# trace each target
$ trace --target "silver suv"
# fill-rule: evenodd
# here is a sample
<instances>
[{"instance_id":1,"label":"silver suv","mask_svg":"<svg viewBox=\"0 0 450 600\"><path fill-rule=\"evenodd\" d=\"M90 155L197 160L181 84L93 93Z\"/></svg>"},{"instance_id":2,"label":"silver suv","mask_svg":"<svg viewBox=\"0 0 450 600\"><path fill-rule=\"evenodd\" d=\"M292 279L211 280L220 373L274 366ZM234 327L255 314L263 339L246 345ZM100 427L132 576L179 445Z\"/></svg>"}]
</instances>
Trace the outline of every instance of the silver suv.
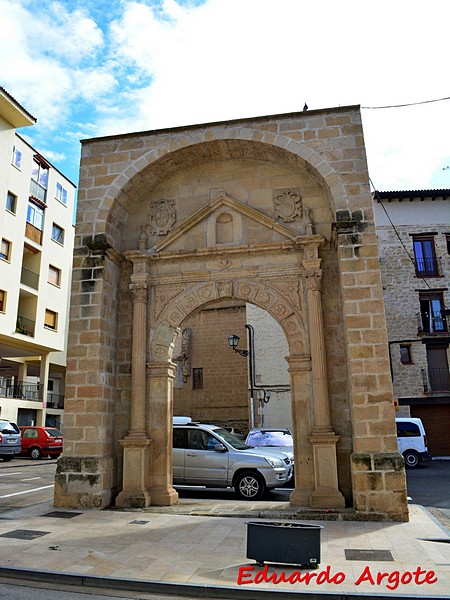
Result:
<instances>
[{"instance_id":1,"label":"silver suv","mask_svg":"<svg viewBox=\"0 0 450 600\"><path fill-rule=\"evenodd\" d=\"M291 478L293 467L293 459L281 452L266 448L251 448L229 431L214 425L209 425L193 422L188 418L175 417L173 428L173 485L195 485L211 487L233 487L236 493L241 499L250 500L260 499L266 491L281 486Z\"/></svg>"},{"instance_id":2,"label":"silver suv","mask_svg":"<svg viewBox=\"0 0 450 600\"><path fill-rule=\"evenodd\" d=\"M21 452L21 447L20 432L16 425L6 420L2 419L0 421L0 457L5 461L9 461Z\"/></svg>"}]
</instances>

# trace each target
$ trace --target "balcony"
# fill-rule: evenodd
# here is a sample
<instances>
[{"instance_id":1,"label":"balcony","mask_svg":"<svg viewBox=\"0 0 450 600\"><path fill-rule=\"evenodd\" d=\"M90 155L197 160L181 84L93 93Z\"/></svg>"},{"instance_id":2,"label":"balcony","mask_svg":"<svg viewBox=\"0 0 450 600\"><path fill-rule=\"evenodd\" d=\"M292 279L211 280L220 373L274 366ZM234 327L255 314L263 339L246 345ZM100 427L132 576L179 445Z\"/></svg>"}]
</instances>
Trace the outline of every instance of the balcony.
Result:
<instances>
[{"instance_id":1,"label":"balcony","mask_svg":"<svg viewBox=\"0 0 450 600\"><path fill-rule=\"evenodd\" d=\"M64 402L65 396L60 394L56 394L52 392L48 392L47 395L47 408L60 409L64 409Z\"/></svg>"},{"instance_id":2,"label":"balcony","mask_svg":"<svg viewBox=\"0 0 450 600\"><path fill-rule=\"evenodd\" d=\"M34 289L38 290L39 284L39 274L25 267L22 267L21 276L21 283L30 287Z\"/></svg>"},{"instance_id":3,"label":"balcony","mask_svg":"<svg viewBox=\"0 0 450 600\"><path fill-rule=\"evenodd\" d=\"M429 333L444 333L448 332L448 325L446 311L443 311L439 311L433 312L416 313L416 315L418 326L418 334Z\"/></svg>"},{"instance_id":4,"label":"balcony","mask_svg":"<svg viewBox=\"0 0 450 600\"><path fill-rule=\"evenodd\" d=\"M9 379L0 379L0 396L7 398L13 398L39 402L39 384L31 384L26 382L12 381Z\"/></svg>"},{"instance_id":5,"label":"balcony","mask_svg":"<svg viewBox=\"0 0 450 600\"><path fill-rule=\"evenodd\" d=\"M32 179L30 183L30 195L36 198L41 201L41 202L46 203L46 195L47 191L46 188L33 179Z\"/></svg>"},{"instance_id":6,"label":"balcony","mask_svg":"<svg viewBox=\"0 0 450 600\"><path fill-rule=\"evenodd\" d=\"M415 258L415 263L416 277L441 277L442 273L440 259L434 257L429 258Z\"/></svg>"},{"instance_id":7,"label":"balcony","mask_svg":"<svg viewBox=\"0 0 450 600\"><path fill-rule=\"evenodd\" d=\"M26 318L22 316L18 316L16 324L16 332L30 337L34 337L35 329L35 321Z\"/></svg>"},{"instance_id":8,"label":"balcony","mask_svg":"<svg viewBox=\"0 0 450 600\"><path fill-rule=\"evenodd\" d=\"M25 236L29 239L40 245L42 245L42 231L30 223L26 222L25 232Z\"/></svg>"},{"instance_id":9,"label":"balcony","mask_svg":"<svg viewBox=\"0 0 450 600\"><path fill-rule=\"evenodd\" d=\"M450 372L448 368L430 368L426 369L422 369L422 377L424 385L424 391L427 393L446 393L450 392Z\"/></svg>"}]
</instances>

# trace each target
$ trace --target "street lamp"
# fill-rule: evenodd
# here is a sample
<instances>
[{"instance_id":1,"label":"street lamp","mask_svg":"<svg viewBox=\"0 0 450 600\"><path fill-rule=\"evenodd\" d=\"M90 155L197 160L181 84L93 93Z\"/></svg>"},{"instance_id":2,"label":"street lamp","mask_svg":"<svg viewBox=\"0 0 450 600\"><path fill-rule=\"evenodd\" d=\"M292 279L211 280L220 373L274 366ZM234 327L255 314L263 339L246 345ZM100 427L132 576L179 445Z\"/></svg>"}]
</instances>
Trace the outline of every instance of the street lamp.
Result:
<instances>
[{"instance_id":1,"label":"street lamp","mask_svg":"<svg viewBox=\"0 0 450 600\"><path fill-rule=\"evenodd\" d=\"M245 350L237 348L240 338L235 334L228 337L228 342L230 346L235 352L244 357L248 357L249 367L250 391L251 426L253 429L255 425L254 408L254 374L253 376L254 368L254 348L253 341L254 331L251 325L246 324L245 327L248 333L248 339L249 349Z\"/></svg>"},{"instance_id":2,"label":"street lamp","mask_svg":"<svg viewBox=\"0 0 450 600\"><path fill-rule=\"evenodd\" d=\"M263 413L264 404L267 404L270 400L271 396L271 392L268 390L266 391L265 389L261 389L257 391L257 396L259 401L260 415L260 426L264 428L264 411Z\"/></svg>"}]
</instances>

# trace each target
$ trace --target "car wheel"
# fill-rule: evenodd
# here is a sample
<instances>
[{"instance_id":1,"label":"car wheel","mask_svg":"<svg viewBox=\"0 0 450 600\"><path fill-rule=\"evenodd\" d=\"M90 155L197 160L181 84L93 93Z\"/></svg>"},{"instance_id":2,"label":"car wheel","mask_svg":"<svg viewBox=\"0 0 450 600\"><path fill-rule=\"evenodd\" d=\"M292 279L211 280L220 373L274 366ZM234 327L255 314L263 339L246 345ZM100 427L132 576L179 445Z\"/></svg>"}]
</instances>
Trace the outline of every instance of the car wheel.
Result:
<instances>
[{"instance_id":1,"label":"car wheel","mask_svg":"<svg viewBox=\"0 0 450 600\"><path fill-rule=\"evenodd\" d=\"M11 456L4 456L2 457L4 462L8 462L12 460L13 457Z\"/></svg>"},{"instance_id":2,"label":"car wheel","mask_svg":"<svg viewBox=\"0 0 450 600\"><path fill-rule=\"evenodd\" d=\"M247 500L258 500L263 496L266 490L265 482L262 476L257 473L252 472L243 472L237 476L234 487L237 495L242 499Z\"/></svg>"},{"instance_id":3,"label":"car wheel","mask_svg":"<svg viewBox=\"0 0 450 600\"><path fill-rule=\"evenodd\" d=\"M42 457L42 453L40 449L41 448L35 447L30 450L30 457L35 460L39 459Z\"/></svg>"},{"instance_id":4,"label":"car wheel","mask_svg":"<svg viewBox=\"0 0 450 600\"><path fill-rule=\"evenodd\" d=\"M420 457L418 453L416 451L412 450L408 450L403 453L403 455L405 462L405 466L408 468L416 468L419 466L420 462Z\"/></svg>"}]
</instances>

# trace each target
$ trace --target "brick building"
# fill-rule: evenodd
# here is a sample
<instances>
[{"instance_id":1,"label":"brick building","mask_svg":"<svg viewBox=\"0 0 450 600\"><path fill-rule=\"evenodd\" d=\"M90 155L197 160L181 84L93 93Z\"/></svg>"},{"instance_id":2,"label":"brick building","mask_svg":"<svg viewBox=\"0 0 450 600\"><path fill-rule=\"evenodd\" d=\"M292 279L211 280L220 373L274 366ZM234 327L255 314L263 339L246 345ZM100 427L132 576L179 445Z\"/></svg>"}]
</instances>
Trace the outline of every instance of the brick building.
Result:
<instances>
[{"instance_id":1,"label":"brick building","mask_svg":"<svg viewBox=\"0 0 450 600\"><path fill-rule=\"evenodd\" d=\"M430 453L435 456L450 456L450 374L449 370L450 318L450 189L439 190L427 190L380 192L374 193L374 208L380 255L381 270L388 331L390 360L393 379L394 397L398 400L399 408L398 415L418 417L423 420L427 434Z\"/></svg>"},{"instance_id":2,"label":"brick building","mask_svg":"<svg viewBox=\"0 0 450 600\"><path fill-rule=\"evenodd\" d=\"M55 505L100 507L114 503L120 507L174 504L179 499L172 485L171 441L174 389L177 373L175 346L190 319L224 318L233 305L252 304L267 311L283 331L286 341L296 465L302 473L290 498L291 505L333 508L351 506L369 518L372 514L398 520L408 519L405 475L396 440L393 399L378 252L359 107L343 107L114 136L83 141L82 149L70 325L64 456L59 461L55 485ZM228 381L234 376L230 362ZM236 411L243 401L236 397Z\"/></svg>"}]
</instances>

